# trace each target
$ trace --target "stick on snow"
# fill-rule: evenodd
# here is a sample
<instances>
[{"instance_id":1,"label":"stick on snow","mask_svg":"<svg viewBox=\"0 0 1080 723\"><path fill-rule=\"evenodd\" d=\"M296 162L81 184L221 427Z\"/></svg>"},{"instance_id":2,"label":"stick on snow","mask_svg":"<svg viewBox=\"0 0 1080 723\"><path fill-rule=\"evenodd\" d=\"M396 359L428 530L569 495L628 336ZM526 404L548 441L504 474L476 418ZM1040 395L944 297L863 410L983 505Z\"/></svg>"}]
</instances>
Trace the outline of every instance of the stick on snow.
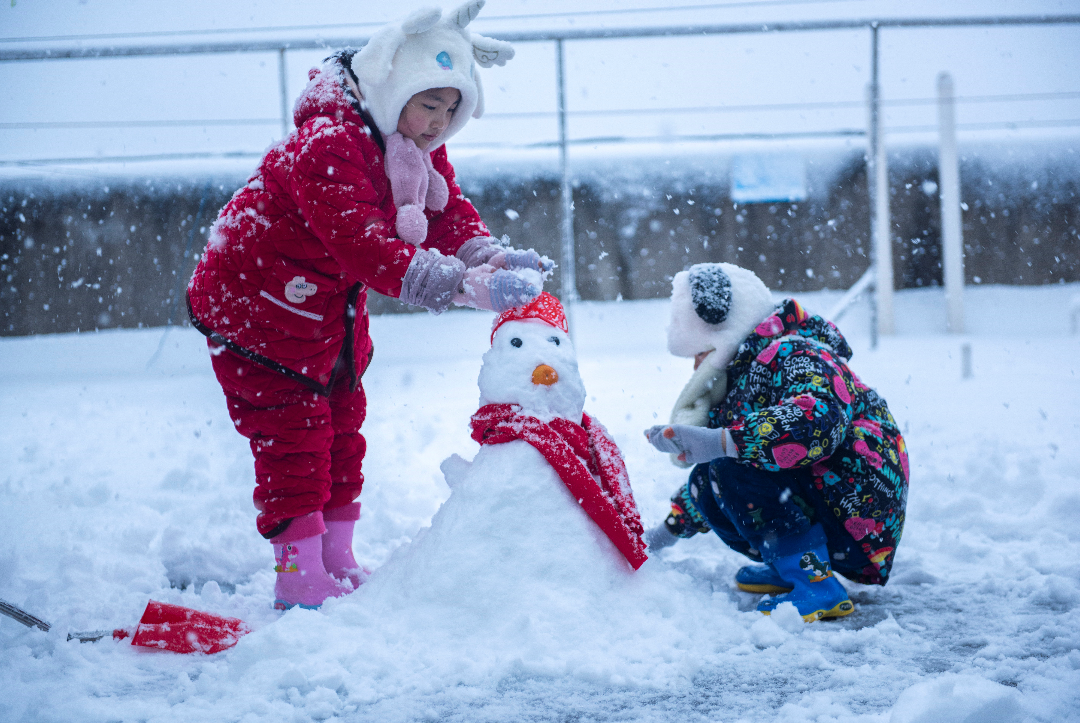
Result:
<instances>
[{"instance_id":1,"label":"stick on snow","mask_svg":"<svg viewBox=\"0 0 1080 723\"><path fill-rule=\"evenodd\" d=\"M31 614L12 604L0 599L0 612L28 627L36 627L45 632L47 632L51 629L51 625Z\"/></svg>"}]
</instances>

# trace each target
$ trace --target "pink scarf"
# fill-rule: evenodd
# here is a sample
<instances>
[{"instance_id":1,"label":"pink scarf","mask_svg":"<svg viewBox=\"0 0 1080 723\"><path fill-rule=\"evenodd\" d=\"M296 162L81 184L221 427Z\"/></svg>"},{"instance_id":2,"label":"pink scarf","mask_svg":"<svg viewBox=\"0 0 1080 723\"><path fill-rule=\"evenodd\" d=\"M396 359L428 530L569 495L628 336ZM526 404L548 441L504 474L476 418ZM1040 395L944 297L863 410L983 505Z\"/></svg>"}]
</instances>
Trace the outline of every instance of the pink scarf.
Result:
<instances>
[{"instance_id":1,"label":"pink scarf","mask_svg":"<svg viewBox=\"0 0 1080 723\"><path fill-rule=\"evenodd\" d=\"M413 141L399 133L394 133L386 137L385 169L391 186L394 203L398 210L396 222L399 237L418 246L426 239L428 225L425 210L442 211L448 203L449 192L446 180L433 166L430 154L419 149Z\"/></svg>"}]
</instances>

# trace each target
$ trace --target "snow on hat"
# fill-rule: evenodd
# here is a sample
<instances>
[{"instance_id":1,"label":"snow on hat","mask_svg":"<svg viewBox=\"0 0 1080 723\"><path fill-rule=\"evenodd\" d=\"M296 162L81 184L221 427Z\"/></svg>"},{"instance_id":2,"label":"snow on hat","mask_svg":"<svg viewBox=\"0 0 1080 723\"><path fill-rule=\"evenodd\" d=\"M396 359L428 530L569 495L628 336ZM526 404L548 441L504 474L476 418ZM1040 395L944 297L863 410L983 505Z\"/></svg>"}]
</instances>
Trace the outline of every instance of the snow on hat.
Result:
<instances>
[{"instance_id":1,"label":"snow on hat","mask_svg":"<svg viewBox=\"0 0 1080 723\"><path fill-rule=\"evenodd\" d=\"M518 308L512 308L500 314L494 321L491 334L491 342L493 342L495 334L501 325L509 321L539 320L568 334L568 323L562 306L558 299L547 292L543 292L526 306Z\"/></svg>"},{"instance_id":2,"label":"snow on hat","mask_svg":"<svg viewBox=\"0 0 1080 723\"><path fill-rule=\"evenodd\" d=\"M366 45L353 57L352 68L357 77L365 106L380 131L386 136L396 132L401 111L414 94L433 88L451 87L460 90L461 100L447 128L428 147L427 151L434 151L464 126L470 117L480 118L484 110L483 90L475 64L487 68L494 64L503 65L514 56L514 48L508 43L470 33L466 28L484 5L486 0L472 0L443 17L440 8L427 8L416 11L403 21L385 26L374 34Z\"/></svg>"},{"instance_id":3,"label":"snow on hat","mask_svg":"<svg viewBox=\"0 0 1080 723\"><path fill-rule=\"evenodd\" d=\"M727 263L707 263L692 266L689 270L680 272L674 276L667 338L669 352L676 356L691 357L709 350L718 351L709 358L717 368L723 368L731 361L742 342L760 322L771 314L775 306L770 291L752 271Z\"/></svg>"}]
</instances>

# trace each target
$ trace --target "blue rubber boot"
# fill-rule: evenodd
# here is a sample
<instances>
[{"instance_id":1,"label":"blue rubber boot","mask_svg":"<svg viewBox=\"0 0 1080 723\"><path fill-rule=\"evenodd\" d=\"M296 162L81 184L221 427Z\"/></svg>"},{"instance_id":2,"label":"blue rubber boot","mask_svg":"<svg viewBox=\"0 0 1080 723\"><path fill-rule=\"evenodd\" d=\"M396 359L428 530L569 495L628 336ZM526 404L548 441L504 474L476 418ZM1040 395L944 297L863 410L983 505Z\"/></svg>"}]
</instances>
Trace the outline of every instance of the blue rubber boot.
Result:
<instances>
[{"instance_id":1,"label":"blue rubber boot","mask_svg":"<svg viewBox=\"0 0 1080 723\"><path fill-rule=\"evenodd\" d=\"M751 593L772 595L790 592L793 588L793 584L783 579L772 565L763 564L761 565L748 565L739 569L735 576L736 585L740 590Z\"/></svg>"},{"instance_id":2,"label":"blue rubber boot","mask_svg":"<svg viewBox=\"0 0 1080 723\"><path fill-rule=\"evenodd\" d=\"M757 606L758 611L768 615L779 605L785 602L792 602L806 623L821 619L841 617L849 614L855 609L845 590L831 570L826 538L822 526L816 525L803 534L783 538L771 544L763 545L763 558L774 567L780 577L793 586L791 591L762 601Z\"/></svg>"}]
</instances>

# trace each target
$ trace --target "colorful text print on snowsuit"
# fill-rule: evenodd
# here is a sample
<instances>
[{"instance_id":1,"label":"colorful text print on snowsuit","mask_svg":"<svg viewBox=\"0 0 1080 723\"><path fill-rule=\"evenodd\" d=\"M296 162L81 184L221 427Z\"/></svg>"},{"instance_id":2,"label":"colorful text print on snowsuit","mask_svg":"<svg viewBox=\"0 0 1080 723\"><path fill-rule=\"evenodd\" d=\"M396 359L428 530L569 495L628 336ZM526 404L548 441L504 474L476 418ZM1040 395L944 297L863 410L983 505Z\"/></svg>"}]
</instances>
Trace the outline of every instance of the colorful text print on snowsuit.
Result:
<instances>
[{"instance_id":1,"label":"colorful text print on snowsuit","mask_svg":"<svg viewBox=\"0 0 1080 723\"><path fill-rule=\"evenodd\" d=\"M903 529L909 470L906 445L884 400L859 380L846 365L852 350L834 325L820 317L810 315L794 299L783 302L745 341L728 369L728 396L710 411L710 426L730 428L742 462L769 471L808 468L813 476L813 486L826 507L860 545L872 563L853 579L865 584L884 584L888 576L893 552Z\"/></svg>"}]
</instances>

